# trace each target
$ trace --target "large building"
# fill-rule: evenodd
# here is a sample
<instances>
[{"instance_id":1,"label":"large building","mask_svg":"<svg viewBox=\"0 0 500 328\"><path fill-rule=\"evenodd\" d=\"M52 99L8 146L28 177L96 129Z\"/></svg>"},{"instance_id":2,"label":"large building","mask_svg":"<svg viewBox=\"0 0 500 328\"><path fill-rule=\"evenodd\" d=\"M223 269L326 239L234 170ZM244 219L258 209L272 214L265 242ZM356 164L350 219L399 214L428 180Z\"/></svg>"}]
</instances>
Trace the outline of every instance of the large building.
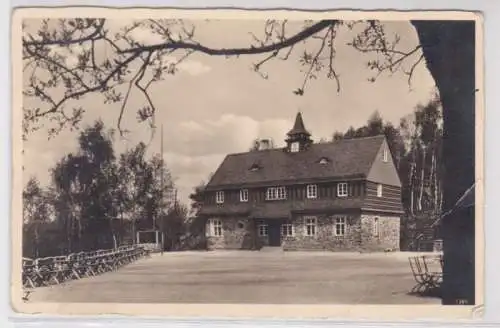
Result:
<instances>
[{"instance_id":1,"label":"large building","mask_svg":"<svg viewBox=\"0 0 500 328\"><path fill-rule=\"evenodd\" d=\"M385 136L378 136L343 140L326 143L314 143L304 125L302 115L298 112L293 128L288 132L285 148L264 149L227 155L205 188L200 213L207 220L206 229L208 249L259 249L263 247L281 247L285 250L381 251L399 249L400 235L400 217L403 213L401 198L401 184Z\"/></svg>"}]
</instances>

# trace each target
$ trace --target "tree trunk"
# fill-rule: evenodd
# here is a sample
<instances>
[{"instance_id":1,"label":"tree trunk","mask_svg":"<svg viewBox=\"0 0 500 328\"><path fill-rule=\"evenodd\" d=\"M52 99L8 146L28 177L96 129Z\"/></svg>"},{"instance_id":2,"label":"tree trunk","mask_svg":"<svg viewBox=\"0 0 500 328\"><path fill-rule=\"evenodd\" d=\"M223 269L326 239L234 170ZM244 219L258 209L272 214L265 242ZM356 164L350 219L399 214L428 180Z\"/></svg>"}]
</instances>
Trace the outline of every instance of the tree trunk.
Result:
<instances>
[{"instance_id":1,"label":"tree trunk","mask_svg":"<svg viewBox=\"0 0 500 328\"><path fill-rule=\"evenodd\" d=\"M475 182L475 23L471 21L412 21L420 40L427 66L436 83L443 106L443 132L442 153L444 166L443 189L443 206L445 210L451 209L459 198ZM442 297L443 304L475 304L475 258L474 254L475 226L474 211L456 211L442 219L442 227L444 259Z\"/></svg>"},{"instance_id":2,"label":"tree trunk","mask_svg":"<svg viewBox=\"0 0 500 328\"><path fill-rule=\"evenodd\" d=\"M410 213L412 217L414 213L414 178L413 180L415 164L413 161L410 165L409 185L410 191Z\"/></svg>"},{"instance_id":3,"label":"tree trunk","mask_svg":"<svg viewBox=\"0 0 500 328\"><path fill-rule=\"evenodd\" d=\"M432 185L433 203L433 212L435 213L439 213L439 208L438 204L439 204L438 180L437 169L436 156L435 152L437 151L434 148L432 156L431 175L430 177Z\"/></svg>"},{"instance_id":4,"label":"tree trunk","mask_svg":"<svg viewBox=\"0 0 500 328\"><path fill-rule=\"evenodd\" d=\"M35 222L35 241L35 253L34 251L35 258L39 258L39 239L39 226L38 222Z\"/></svg>"},{"instance_id":5,"label":"tree trunk","mask_svg":"<svg viewBox=\"0 0 500 328\"><path fill-rule=\"evenodd\" d=\"M132 235L133 245L134 245L138 243L137 240L136 223L136 221L135 216L132 219ZM135 215L135 213L133 214Z\"/></svg>"},{"instance_id":6,"label":"tree trunk","mask_svg":"<svg viewBox=\"0 0 500 328\"><path fill-rule=\"evenodd\" d=\"M422 202L424 190L425 180L425 175L426 155L426 151L425 146L423 146L422 151L422 156L423 154L421 168L420 184L420 188L418 202L418 210L421 211L423 210Z\"/></svg>"}]
</instances>

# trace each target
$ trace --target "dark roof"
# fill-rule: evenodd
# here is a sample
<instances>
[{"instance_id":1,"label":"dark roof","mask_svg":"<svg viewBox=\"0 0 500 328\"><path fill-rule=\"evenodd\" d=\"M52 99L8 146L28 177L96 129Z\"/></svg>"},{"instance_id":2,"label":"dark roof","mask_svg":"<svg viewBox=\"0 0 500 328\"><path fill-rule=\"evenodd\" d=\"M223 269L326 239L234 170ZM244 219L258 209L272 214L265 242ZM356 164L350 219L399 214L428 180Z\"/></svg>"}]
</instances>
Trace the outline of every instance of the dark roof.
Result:
<instances>
[{"instance_id":1,"label":"dark roof","mask_svg":"<svg viewBox=\"0 0 500 328\"><path fill-rule=\"evenodd\" d=\"M312 180L317 181L322 179L329 180L345 178L366 178L385 137L381 134L380 136L342 140L328 143L313 144L306 150L294 153L287 152L283 148L248 152L227 155L207 185L207 190L212 190L223 187L233 187L237 188L242 186L261 185ZM320 164L321 159L327 159L327 164ZM258 165L257 171L250 169Z\"/></svg>"},{"instance_id":2,"label":"dark roof","mask_svg":"<svg viewBox=\"0 0 500 328\"><path fill-rule=\"evenodd\" d=\"M300 134L303 134L308 136L312 135L306 130L302 117L302 116L300 112L298 112L296 116L295 122L293 128L286 134L289 136Z\"/></svg>"}]
</instances>

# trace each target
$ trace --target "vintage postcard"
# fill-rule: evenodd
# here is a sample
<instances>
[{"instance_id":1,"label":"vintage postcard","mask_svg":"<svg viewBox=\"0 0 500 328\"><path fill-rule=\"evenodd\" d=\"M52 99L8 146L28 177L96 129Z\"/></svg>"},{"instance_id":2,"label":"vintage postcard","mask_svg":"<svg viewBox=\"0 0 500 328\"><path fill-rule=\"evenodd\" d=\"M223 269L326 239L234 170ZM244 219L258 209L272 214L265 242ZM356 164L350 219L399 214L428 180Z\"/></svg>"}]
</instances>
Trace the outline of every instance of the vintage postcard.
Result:
<instances>
[{"instance_id":1,"label":"vintage postcard","mask_svg":"<svg viewBox=\"0 0 500 328\"><path fill-rule=\"evenodd\" d=\"M482 15L470 12L395 12L204 9L65 8L20 8L13 12L12 45L13 85L13 127L12 306L20 313L99 315L104 314L223 317L323 318L384 320L476 317L483 306L483 110Z\"/></svg>"}]
</instances>

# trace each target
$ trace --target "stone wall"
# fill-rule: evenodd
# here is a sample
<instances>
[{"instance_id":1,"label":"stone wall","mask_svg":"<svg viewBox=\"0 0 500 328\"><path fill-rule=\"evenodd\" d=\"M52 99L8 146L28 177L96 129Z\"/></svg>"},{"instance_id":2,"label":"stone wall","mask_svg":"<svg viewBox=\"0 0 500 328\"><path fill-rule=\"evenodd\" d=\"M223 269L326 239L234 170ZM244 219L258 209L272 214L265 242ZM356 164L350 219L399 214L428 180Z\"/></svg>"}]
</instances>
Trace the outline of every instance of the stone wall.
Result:
<instances>
[{"instance_id":1,"label":"stone wall","mask_svg":"<svg viewBox=\"0 0 500 328\"><path fill-rule=\"evenodd\" d=\"M400 250L400 218L396 216L387 216L367 214L361 214L361 238L364 249L372 251ZM375 219L378 219L378 236L374 229Z\"/></svg>"},{"instance_id":2,"label":"stone wall","mask_svg":"<svg viewBox=\"0 0 500 328\"><path fill-rule=\"evenodd\" d=\"M282 243L283 250L318 250L341 251L372 251L399 250L399 245L400 221L399 217L361 214L346 216L346 230L344 236L335 236L335 218L340 215L317 215L317 236L307 236L304 217L300 216L295 217L293 221L294 229L294 236L283 238ZM374 227L375 217L379 222L379 228L378 235L374 234Z\"/></svg>"},{"instance_id":3,"label":"stone wall","mask_svg":"<svg viewBox=\"0 0 500 328\"><path fill-rule=\"evenodd\" d=\"M317 215L317 236L307 236L304 216L297 216L291 221L294 227L294 236L282 237L282 246L284 250L317 250L340 251L376 251L399 250L400 236L400 217L366 214L346 216L346 230L343 236L335 236L335 218L340 215ZM220 218L223 226L223 233L221 237L207 236L207 248L211 250L216 249L259 249L263 246L268 245L268 237L259 237L257 230L257 222L252 219L241 217L234 217L230 218ZM378 235L375 234L374 227L375 217L379 223Z\"/></svg>"},{"instance_id":4,"label":"stone wall","mask_svg":"<svg viewBox=\"0 0 500 328\"><path fill-rule=\"evenodd\" d=\"M222 236L207 236L207 247L209 250L218 249L255 249L256 239L257 241L256 230L254 225L254 221L247 218L241 218L235 217L233 218L220 218L222 223L223 231Z\"/></svg>"},{"instance_id":5,"label":"stone wall","mask_svg":"<svg viewBox=\"0 0 500 328\"><path fill-rule=\"evenodd\" d=\"M317 232L316 236L307 236L306 231L305 220L303 216L298 216L293 219L294 230L294 236L284 237L282 243L284 250L319 250L342 251L353 251L361 249L360 219L359 216L347 216L346 223L346 230L344 236L335 236L334 230L335 228L335 216L316 215L317 219Z\"/></svg>"}]
</instances>

